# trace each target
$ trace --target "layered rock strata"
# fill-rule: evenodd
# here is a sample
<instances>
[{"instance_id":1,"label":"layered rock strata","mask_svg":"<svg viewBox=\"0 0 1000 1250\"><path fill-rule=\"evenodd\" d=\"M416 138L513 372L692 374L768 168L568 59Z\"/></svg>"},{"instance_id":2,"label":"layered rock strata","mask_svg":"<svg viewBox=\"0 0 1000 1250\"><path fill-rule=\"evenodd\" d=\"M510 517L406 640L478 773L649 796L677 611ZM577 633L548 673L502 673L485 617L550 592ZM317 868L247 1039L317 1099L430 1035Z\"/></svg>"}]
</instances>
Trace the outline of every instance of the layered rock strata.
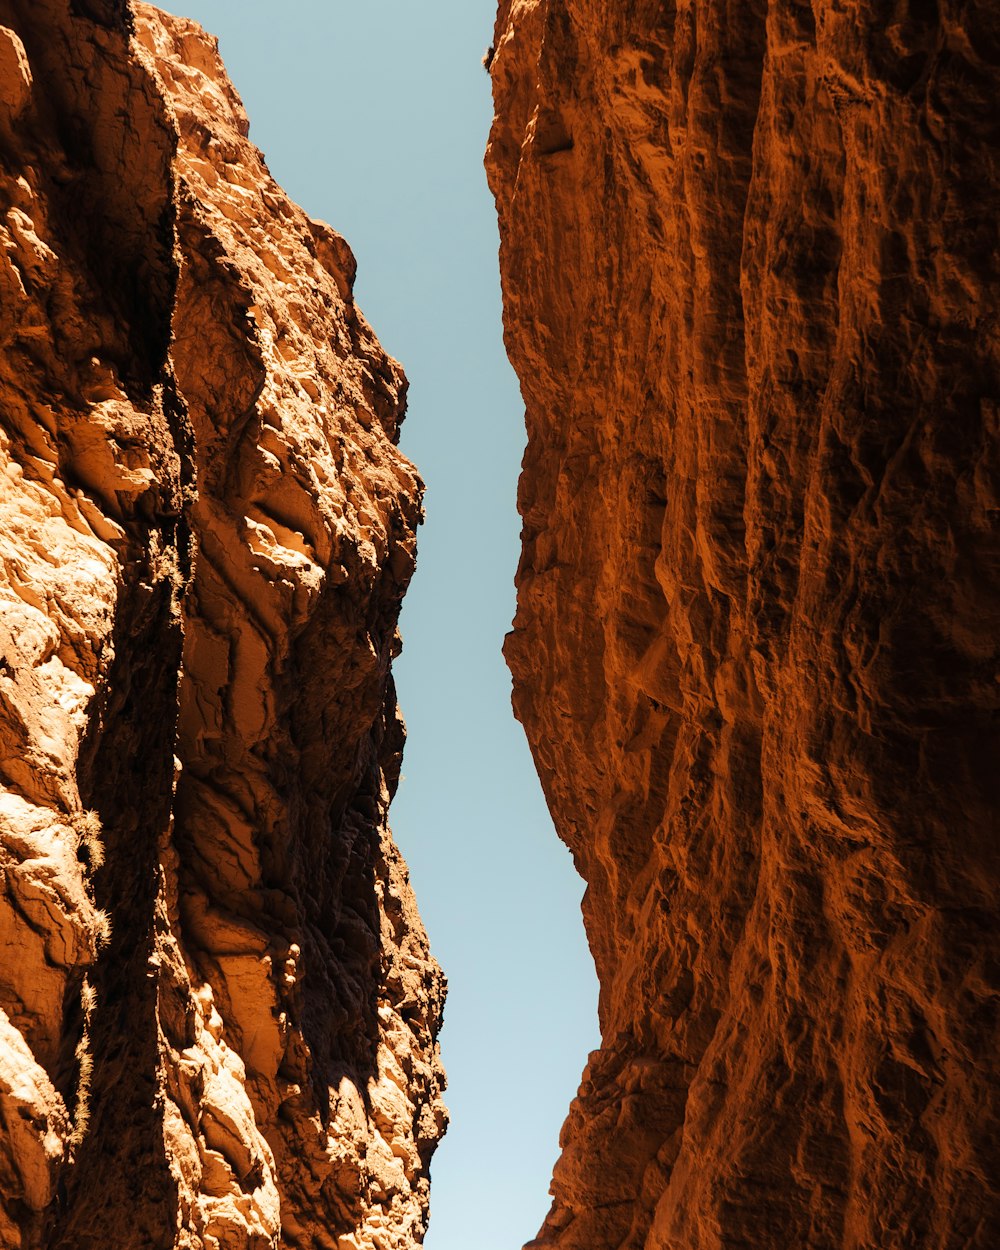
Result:
<instances>
[{"instance_id":1,"label":"layered rock strata","mask_svg":"<svg viewBox=\"0 0 1000 1250\"><path fill-rule=\"evenodd\" d=\"M989 4L683 0L622 6L586 0L502 0L490 68L497 111L486 162L499 211L507 345L523 386L529 438L519 495L524 526L517 618L507 646L516 700L557 827L588 883L583 913L600 978L601 1049L592 1056L563 1132L551 1212L533 1247L713 1250L740 1245L757 1250L985 1250L1000 1243L997 1064L1000 561L1000 345L998 335L1000 18Z\"/></svg>"},{"instance_id":2,"label":"layered rock strata","mask_svg":"<svg viewBox=\"0 0 1000 1250\"><path fill-rule=\"evenodd\" d=\"M399 605L413 568L422 484L396 446L406 383L353 304L354 260L343 238L293 205L269 176L211 38L193 24L123 0L0 0L0 469L0 1244L30 1250L283 1247L397 1250L420 1242L427 1215L429 1158L446 1121L436 1041L444 993L387 820L404 741L391 678Z\"/></svg>"}]
</instances>

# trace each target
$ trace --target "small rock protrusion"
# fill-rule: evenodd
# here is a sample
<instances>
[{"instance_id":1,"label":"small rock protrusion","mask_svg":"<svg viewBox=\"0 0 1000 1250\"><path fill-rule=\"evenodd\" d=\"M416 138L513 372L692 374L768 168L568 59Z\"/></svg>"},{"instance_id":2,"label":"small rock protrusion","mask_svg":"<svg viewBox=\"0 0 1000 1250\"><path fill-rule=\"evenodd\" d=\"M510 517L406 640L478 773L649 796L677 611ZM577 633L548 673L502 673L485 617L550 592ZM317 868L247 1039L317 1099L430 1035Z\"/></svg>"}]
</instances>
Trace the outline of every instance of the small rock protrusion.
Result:
<instances>
[{"instance_id":1,"label":"small rock protrusion","mask_svg":"<svg viewBox=\"0 0 1000 1250\"><path fill-rule=\"evenodd\" d=\"M15 31L0 25L0 122L11 123L19 117L30 99L32 84L32 75L23 43Z\"/></svg>"}]
</instances>

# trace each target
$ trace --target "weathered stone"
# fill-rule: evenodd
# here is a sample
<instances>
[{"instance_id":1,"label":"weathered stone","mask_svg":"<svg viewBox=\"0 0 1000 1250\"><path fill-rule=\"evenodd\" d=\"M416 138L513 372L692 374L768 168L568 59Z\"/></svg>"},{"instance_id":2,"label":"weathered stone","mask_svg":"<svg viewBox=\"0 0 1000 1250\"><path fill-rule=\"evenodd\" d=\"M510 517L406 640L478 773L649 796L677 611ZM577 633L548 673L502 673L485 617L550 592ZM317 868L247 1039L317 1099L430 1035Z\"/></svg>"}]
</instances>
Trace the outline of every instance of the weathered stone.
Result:
<instances>
[{"instance_id":1,"label":"weathered stone","mask_svg":"<svg viewBox=\"0 0 1000 1250\"><path fill-rule=\"evenodd\" d=\"M349 1246L401 1250L420 1239L427 1218L429 1158L446 1121L436 1040L444 990L386 821L404 742L391 678L399 606L413 567L422 484L396 446L406 384L353 303L354 260L342 238L295 207L270 177L209 35L144 5L0 2L0 233L0 642L0 1242L34 1248Z\"/></svg>"},{"instance_id":2,"label":"weathered stone","mask_svg":"<svg viewBox=\"0 0 1000 1250\"><path fill-rule=\"evenodd\" d=\"M591 0L503 0L490 65L497 111L486 163L499 210L507 344L523 385L529 438L519 496L524 525L517 619L507 647L516 699L556 824L589 885L583 911L601 982L602 1048L592 1058L563 1133L551 1213L535 1245L575 1249L986 1248L1000 1244L997 1070L1000 579L1000 369L998 307L1000 20L993 5L701 0L611 6Z\"/></svg>"}]
</instances>

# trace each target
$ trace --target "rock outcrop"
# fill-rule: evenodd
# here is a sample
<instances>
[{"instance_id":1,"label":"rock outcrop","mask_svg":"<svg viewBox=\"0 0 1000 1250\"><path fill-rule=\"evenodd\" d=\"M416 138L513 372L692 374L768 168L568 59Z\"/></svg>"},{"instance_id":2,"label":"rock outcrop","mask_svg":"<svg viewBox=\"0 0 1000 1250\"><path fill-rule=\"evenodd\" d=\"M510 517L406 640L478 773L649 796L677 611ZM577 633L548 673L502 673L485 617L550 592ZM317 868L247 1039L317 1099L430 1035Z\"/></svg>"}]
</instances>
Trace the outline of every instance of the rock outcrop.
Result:
<instances>
[{"instance_id":1,"label":"rock outcrop","mask_svg":"<svg viewBox=\"0 0 1000 1250\"><path fill-rule=\"evenodd\" d=\"M583 913L600 978L601 1037L564 1128L550 1214L534 1246L574 1250L719 1250L736 1245L761 1250L984 1250L1000 1244L998 864L1000 649L1000 247L1000 17L989 3L751 0L603 5L590 0L502 0L490 66L497 112L486 163L499 210L507 347L523 384L529 439L519 493L524 526L517 618L506 648L523 721L554 818L588 884Z\"/></svg>"},{"instance_id":2,"label":"rock outcrop","mask_svg":"<svg viewBox=\"0 0 1000 1250\"><path fill-rule=\"evenodd\" d=\"M401 1250L420 1241L427 1216L429 1158L446 1122L436 1041L444 993L387 820L404 740L391 677L399 605L413 568L422 484L396 446L406 387L400 367L383 352L353 301L354 257L341 237L294 206L269 176L211 38L193 24L123 0L0 0L0 471L0 1244L25 1250L282 1247Z\"/></svg>"}]
</instances>

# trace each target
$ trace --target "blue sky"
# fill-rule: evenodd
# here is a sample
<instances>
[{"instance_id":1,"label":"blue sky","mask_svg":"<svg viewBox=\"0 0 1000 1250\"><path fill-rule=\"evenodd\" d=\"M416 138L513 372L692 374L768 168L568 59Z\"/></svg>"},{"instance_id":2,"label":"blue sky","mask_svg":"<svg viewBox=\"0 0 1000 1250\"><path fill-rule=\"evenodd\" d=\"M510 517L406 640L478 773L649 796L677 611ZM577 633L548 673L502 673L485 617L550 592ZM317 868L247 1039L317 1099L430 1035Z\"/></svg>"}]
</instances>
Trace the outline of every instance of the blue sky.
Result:
<instances>
[{"instance_id":1,"label":"blue sky","mask_svg":"<svg viewBox=\"0 0 1000 1250\"><path fill-rule=\"evenodd\" d=\"M427 522L420 534L417 573L402 614L405 649L395 673L410 736L391 824L407 861L433 948L451 983L442 1045L448 1073L452 1126L434 1161L428 1250L515 1250L534 1235L548 1207L547 1189L561 1125L589 1050L597 1045L596 983L579 916L582 886L552 829L522 732L510 713L510 682L499 650L514 609L513 577L519 548L515 485L524 443L523 406L502 345L495 214L481 165L493 107L481 57L492 38L494 0L389 0L348 4L338 0L175 0L170 9L194 18L220 37L222 54L251 117L251 137L263 150L273 175L310 214L327 220L346 236L358 259L357 299L387 350L403 362L410 381L410 404L401 444L427 480Z\"/></svg>"}]
</instances>

